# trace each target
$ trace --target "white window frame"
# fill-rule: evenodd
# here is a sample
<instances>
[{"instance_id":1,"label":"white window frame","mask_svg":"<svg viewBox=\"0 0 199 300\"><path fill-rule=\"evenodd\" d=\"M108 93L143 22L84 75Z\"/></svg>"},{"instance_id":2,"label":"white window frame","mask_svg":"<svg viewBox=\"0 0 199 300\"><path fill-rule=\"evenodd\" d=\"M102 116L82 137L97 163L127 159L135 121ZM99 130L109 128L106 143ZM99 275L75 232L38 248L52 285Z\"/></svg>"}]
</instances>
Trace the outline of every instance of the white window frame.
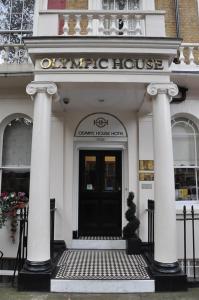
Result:
<instances>
[{"instance_id":1,"label":"white window frame","mask_svg":"<svg viewBox=\"0 0 199 300\"><path fill-rule=\"evenodd\" d=\"M155 1L153 0L140 0L140 9L147 10L155 10ZM91 10L98 10L102 9L102 0L89 0L88 3L88 8Z\"/></svg>"},{"instance_id":2,"label":"white window frame","mask_svg":"<svg viewBox=\"0 0 199 300\"><path fill-rule=\"evenodd\" d=\"M0 128L0 192L3 192L1 191L2 179L2 171L5 170L12 170L29 171L30 173L30 165L25 165L3 166L2 164L3 152L3 148L4 132L9 123L17 118L27 118L31 120L32 120L32 117L29 116L24 114L14 114L5 118L2 122Z\"/></svg>"},{"instance_id":3,"label":"white window frame","mask_svg":"<svg viewBox=\"0 0 199 300\"><path fill-rule=\"evenodd\" d=\"M177 117L172 119L172 128L176 125L180 123L184 123L184 126L189 126L192 130L193 134L190 135L193 136L194 139L195 163L194 165L175 165L175 160L174 163L174 169L193 169L195 170L196 192L196 200L186 200L176 201L176 205L177 207L181 207L185 205L191 206L192 205L199 205L199 201L198 188L199 190L198 183L199 172L198 157L198 151L199 149L197 149L197 138L199 134L199 131L195 123L191 120L185 117ZM172 133L172 137L176 135L173 135Z\"/></svg>"}]
</instances>

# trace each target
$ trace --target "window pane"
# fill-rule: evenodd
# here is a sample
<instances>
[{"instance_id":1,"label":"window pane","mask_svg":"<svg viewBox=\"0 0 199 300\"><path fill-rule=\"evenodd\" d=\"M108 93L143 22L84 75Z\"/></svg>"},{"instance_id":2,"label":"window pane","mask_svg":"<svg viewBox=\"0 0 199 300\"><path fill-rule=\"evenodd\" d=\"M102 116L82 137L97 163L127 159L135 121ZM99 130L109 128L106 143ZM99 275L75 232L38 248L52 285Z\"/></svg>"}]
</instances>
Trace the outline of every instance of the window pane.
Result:
<instances>
[{"instance_id":1,"label":"window pane","mask_svg":"<svg viewBox=\"0 0 199 300\"><path fill-rule=\"evenodd\" d=\"M0 0L0 26L1 30L9 30L10 28L10 1L2 1Z\"/></svg>"},{"instance_id":2,"label":"window pane","mask_svg":"<svg viewBox=\"0 0 199 300\"><path fill-rule=\"evenodd\" d=\"M103 0L103 6L102 4L103 9L108 10L134 10L139 9L139 0Z\"/></svg>"},{"instance_id":3,"label":"window pane","mask_svg":"<svg viewBox=\"0 0 199 300\"><path fill-rule=\"evenodd\" d=\"M97 176L96 171L97 173L96 166L96 156L85 156L85 165L84 182L84 190L91 191L96 190L97 182Z\"/></svg>"},{"instance_id":4,"label":"window pane","mask_svg":"<svg viewBox=\"0 0 199 300\"><path fill-rule=\"evenodd\" d=\"M12 13L21 13L23 9L23 0L16 0L12 1Z\"/></svg>"},{"instance_id":5,"label":"window pane","mask_svg":"<svg viewBox=\"0 0 199 300\"><path fill-rule=\"evenodd\" d=\"M195 149L195 145L194 136L190 136L186 135L188 136L174 136L173 139L173 147L174 159L175 165L193 166L196 165Z\"/></svg>"},{"instance_id":6,"label":"window pane","mask_svg":"<svg viewBox=\"0 0 199 300\"><path fill-rule=\"evenodd\" d=\"M11 19L11 26L12 30L20 30L21 28L22 18L22 14L12 14Z\"/></svg>"},{"instance_id":7,"label":"window pane","mask_svg":"<svg viewBox=\"0 0 199 300\"><path fill-rule=\"evenodd\" d=\"M23 17L23 21L22 28L24 30L31 30L33 25L33 14L29 13L30 12L25 12Z\"/></svg>"},{"instance_id":8,"label":"window pane","mask_svg":"<svg viewBox=\"0 0 199 300\"><path fill-rule=\"evenodd\" d=\"M17 118L9 123L6 127L4 132L3 145L3 152L2 165L5 166L19 166L24 165L29 166L30 164L31 151L32 129L32 123L29 119L23 118Z\"/></svg>"},{"instance_id":9,"label":"window pane","mask_svg":"<svg viewBox=\"0 0 199 300\"><path fill-rule=\"evenodd\" d=\"M28 171L22 171L20 172L12 170L12 171L3 170L2 175L2 182L1 191L4 192L25 192L28 197L29 194L29 186L30 172Z\"/></svg>"},{"instance_id":10,"label":"window pane","mask_svg":"<svg viewBox=\"0 0 199 300\"><path fill-rule=\"evenodd\" d=\"M104 166L105 164L104 173L105 171L104 178L104 190L107 191L116 191L116 157L114 156L105 156L104 159Z\"/></svg>"},{"instance_id":11,"label":"window pane","mask_svg":"<svg viewBox=\"0 0 199 300\"><path fill-rule=\"evenodd\" d=\"M33 13L34 9L34 0L24 0L24 12L26 12Z\"/></svg>"},{"instance_id":12,"label":"window pane","mask_svg":"<svg viewBox=\"0 0 199 300\"><path fill-rule=\"evenodd\" d=\"M185 200L195 200L197 199L196 192L196 176L195 169L183 168L176 168L175 171L175 184L176 196L176 200L180 201Z\"/></svg>"}]
</instances>

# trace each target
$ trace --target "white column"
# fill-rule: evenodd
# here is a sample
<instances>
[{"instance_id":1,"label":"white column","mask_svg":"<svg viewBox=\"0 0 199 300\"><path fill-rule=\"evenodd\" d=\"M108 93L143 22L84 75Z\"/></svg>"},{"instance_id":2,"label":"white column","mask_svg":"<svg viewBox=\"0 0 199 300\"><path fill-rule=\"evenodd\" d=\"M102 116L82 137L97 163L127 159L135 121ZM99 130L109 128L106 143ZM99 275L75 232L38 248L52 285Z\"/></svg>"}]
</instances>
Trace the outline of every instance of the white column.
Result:
<instances>
[{"instance_id":1,"label":"white column","mask_svg":"<svg viewBox=\"0 0 199 300\"><path fill-rule=\"evenodd\" d=\"M48 82L32 82L27 86L26 91L31 96L34 101L33 133L32 140L31 165L30 184L29 207L28 239L28 252L27 261L29 265L34 265L38 266L39 264L45 266L46 262L50 262L50 200L49 185L50 143L50 133L51 115L52 99L53 95L57 93L57 87L54 83Z\"/></svg>"},{"instance_id":2,"label":"white column","mask_svg":"<svg viewBox=\"0 0 199 300\"><path fill-rule=\"evenodd\" d=\"M154 159L155 185L154 189L155 211L155 249L154 258L158 271L175 273L174 272L178 271L177 256L176 231L176 218L175 195L174 178L173 155L170 110L170 99L178 94L178 89L176 85L172 83L165 83L159 84L152 83L147 88L148 94L152 96L153 106L153 121L154 143Z\"/></svg>"}]
</instances>

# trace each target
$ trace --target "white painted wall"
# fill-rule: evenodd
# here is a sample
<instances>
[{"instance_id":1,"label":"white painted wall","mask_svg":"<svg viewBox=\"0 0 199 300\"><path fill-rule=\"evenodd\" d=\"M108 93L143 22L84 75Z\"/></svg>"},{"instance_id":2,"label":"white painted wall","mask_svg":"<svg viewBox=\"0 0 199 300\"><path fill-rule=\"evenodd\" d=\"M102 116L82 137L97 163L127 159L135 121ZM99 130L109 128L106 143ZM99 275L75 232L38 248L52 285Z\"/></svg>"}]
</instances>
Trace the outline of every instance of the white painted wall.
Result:
<instances>
[{"instance_id":1,"label":"white painted wall","mask_svg":"<svg viewBox=\"0 0 199 300\"><path fill-rule=\"evenodd\" d=\"M153 160L153 134L152 119L152 115L147 115L149 116L140 117L139 120L139 160ZM147 232L148 224L148 215L146 210L148 205L148 199L154 199L154 182L149 181L145 181L143 182L139 182L139 213L140 225L139 232L140 236L143 241L147 241L148 237L148 230Z\"/></svg>"}]
</instances>

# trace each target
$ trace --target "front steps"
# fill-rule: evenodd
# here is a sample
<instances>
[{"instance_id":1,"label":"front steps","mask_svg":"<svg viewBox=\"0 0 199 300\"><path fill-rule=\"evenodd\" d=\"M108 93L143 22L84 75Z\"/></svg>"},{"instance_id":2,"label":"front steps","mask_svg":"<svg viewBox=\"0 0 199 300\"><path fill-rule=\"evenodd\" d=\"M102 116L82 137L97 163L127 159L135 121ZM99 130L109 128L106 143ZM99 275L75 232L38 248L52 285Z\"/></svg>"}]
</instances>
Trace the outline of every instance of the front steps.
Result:
<instances>
[{"instance_id":1,"label":"front steps","mask_svg":"<svg viewBox=\"0 0 199 300\"><path fill-rule=\"evenodd\" d=\"M76 293L146 293L150 293L155 291L154 280L57 280L53 279L51 282L51 292L55 292Z\"/></svg>"},{"instance_id":2,"label":"front steps","mask_svg":"<svg viewBox=\"0 0 199 300\"><path fill-rule=\"evenodd\" d=\"M121 239L117 240L104 240L84 239L86 240L80 239L73 239L72 242L72 249L96 249L94 250L103 249L119 249L121 250L126 249L126 241Z\"/></svg>"},{"instance_id":3,"label":"front steps","mask_svg":"<svg viewBox=\"0 0 199 300\"><path fill-rule=\"evenodd\" d=\"M87 293L131 293L154 292L155 288L154 280L151 279L147 271L147 265L142 255L126 255L125 250L87 250L69 250L64 252L59 261L55 275L53 279L51 279L51 292L64 292Z\"/></svg>"}]
</instances>

